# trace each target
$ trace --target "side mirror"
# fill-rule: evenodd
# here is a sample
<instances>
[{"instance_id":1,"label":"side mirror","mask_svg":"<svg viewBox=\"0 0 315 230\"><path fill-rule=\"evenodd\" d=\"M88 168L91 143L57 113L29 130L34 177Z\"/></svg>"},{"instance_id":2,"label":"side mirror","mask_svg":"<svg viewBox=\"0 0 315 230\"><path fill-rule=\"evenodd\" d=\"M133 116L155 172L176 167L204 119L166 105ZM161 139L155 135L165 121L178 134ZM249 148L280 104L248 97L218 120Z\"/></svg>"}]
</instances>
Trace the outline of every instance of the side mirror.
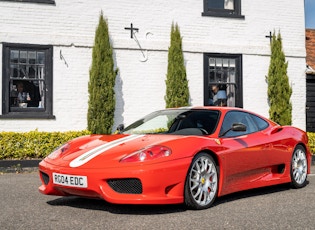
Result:
<instances>
[{"instance_id":1,"label":"side mirror","mask_svg":"<svg viewBox=\"0 0 315 230\"><path fill-rule=\"evenodd\" d=\"M117 134L118 133L121 133L124 129L124 124L119 124L116 129Z\"/></svg>"},{"instance_id":2,"label":"side mirror","mask_svg":"<svg viewBox=\"0 0 315 230\"><path fill-rule=\"evenodd\" d=\"M220 133L220 137L224 136L225 135L230 131L243 132L245 132L247 129L246 125L245 125L242 123L233 123L231 127L232 128L230 128L221 134Z\"/></svg>"},{"instance_id":3,"label":"side mirror","mask_svg":"<svg viewBox=\"0 0 315 230\"><path fill-rule=\"evenodd\" d=\"M246 125L245 125L241 123L235 123L233 124L232 125L231 130L234 131L238 131L242 132L246 131L247 128Z\"/></svg>"}]
</instances>

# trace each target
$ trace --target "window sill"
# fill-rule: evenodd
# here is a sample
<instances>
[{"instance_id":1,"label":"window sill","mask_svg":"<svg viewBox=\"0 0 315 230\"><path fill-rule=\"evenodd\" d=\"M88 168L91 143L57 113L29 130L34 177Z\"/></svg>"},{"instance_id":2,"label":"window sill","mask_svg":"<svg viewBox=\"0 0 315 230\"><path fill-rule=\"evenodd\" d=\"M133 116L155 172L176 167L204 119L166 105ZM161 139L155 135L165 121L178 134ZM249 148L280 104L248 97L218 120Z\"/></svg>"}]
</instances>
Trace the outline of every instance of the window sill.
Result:
<instances>
[{"instance_id":1,"label":"window sill","mask_svg":"<svg viewBox=\"0 0 315 230\"><path fill-rule=\"evenodd\" d=\"M33 112L35 113L25 112L11 112L11 113L3 115L0 115L0 119L55 119L57 118L53 115L48 114L44 113L39 113Z\"/></svg>"},{"instance_id":2,"label":"window sill","mask_svg":"<svg viewBox=\"0 0 315 230\"><path fill-rule=\"evenodd\" d=\"M55 5L55 0L3 0L1 1L13 2L17 2L24 3L22 2L31 3L36 3L47 4L51 4Z\"/></svg>"},{"instance_id":3,"label":"window sill","mask_svg":"<svg viewBox=\"0 0 315 230\"><path fill-rule=\"evenodd\" d=\"M245 16L243 15L234 14L219 12L204 12L203 11L202 16L217 17L231 18L244 19L245 19Z\"/></svg>"}]
</instances>

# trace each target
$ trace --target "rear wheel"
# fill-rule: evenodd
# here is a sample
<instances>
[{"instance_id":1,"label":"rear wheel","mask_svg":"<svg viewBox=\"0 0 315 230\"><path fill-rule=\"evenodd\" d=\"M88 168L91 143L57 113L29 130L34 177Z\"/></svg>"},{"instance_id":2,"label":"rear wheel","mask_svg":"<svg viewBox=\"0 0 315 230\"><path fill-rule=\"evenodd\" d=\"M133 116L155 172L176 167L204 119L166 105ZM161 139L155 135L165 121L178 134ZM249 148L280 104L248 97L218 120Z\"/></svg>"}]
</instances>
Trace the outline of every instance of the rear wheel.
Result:
<instances>
[{"instance_id":1,"label":"rear wheel","mask_svg":"<svg viewBox=\"0 0 315 230\"><path fill-rule=\"evenodd\" d=\"M301 188L305 186L307 182L307 169L308 171L307 165L307 161L305 148L301 146L297 146L294 151L292 156L291 163L291 183L294 188Z\"/></svg>"},{"instance_id":2,"label":"rear wheel","mask_svg":"<svg viewBox=\"0 0 315 230\"><path fill-rule=\"evenodd\" d=\"M192 162L186 177L185 190L185 203L188 208L197 209L205 209L210 207L214 201L217 196L218 188L218 168L213 158L209 155L205 153L200 153L195 156Z\"/></svg>"}]
</instances>

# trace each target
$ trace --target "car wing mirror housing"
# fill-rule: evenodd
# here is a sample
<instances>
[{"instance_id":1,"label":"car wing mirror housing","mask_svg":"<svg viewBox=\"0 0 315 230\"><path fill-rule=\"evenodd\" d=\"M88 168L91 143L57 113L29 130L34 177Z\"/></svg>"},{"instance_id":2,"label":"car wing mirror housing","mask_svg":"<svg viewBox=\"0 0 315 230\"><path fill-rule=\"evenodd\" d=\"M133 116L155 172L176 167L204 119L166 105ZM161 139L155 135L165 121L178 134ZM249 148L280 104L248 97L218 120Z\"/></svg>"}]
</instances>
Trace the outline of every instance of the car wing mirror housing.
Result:
<instances>
[{"instance_id":1,"label":"car wing mirror housing","mask_svg":"<svg viewBox=\"0 0 315 230\"><path fill-rule=\"evenodd\" d=\"M231 128L232 132L233 131L243 132L247 130L246 124L245 126L243 123L234 123Z\"/></svg>"},{"instance_id":2,"label":"car wing mirror housing","mask_svg":"<svg viewBox=\"0 0 315 230\"><path fill-rule=\"evenodd\" d=\"M124 129L124 124L119 124L116 129L117 134L118 133L122 133L122 132Z\"/></svg>"},{"instance_id":3,"label":"car wing mirror housing","mask_svg":"<svg viewBox=\"0 0 315 230\"><path fill-rule=\"evenodd\" d=\"M247 129L246 125L245 125L242 123L233 123L231 127L232 128L230 128L218 136L221 136L219 137L225 136L228 132L232 131L241 132L245 132Z\"/></svg>"}]
</instances>

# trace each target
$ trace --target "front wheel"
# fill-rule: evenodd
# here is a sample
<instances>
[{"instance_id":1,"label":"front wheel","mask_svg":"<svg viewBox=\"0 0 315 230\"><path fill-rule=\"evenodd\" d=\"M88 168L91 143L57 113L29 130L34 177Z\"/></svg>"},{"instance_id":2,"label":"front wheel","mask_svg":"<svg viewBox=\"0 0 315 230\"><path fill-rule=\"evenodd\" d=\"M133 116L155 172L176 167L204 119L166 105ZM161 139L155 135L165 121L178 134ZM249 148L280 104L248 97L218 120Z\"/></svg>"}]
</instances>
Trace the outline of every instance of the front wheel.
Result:
<instances>
[{"instance_id":1,"label":"front wheel","mask_svg":"<svg viewBox=\"0 0 315 230\"><path fill-rule=\"evenodd\" d=\"M218 168L213 158L209 154L205 153L198 153L194 158L190 166L188 173L186 177L185 188L185 203L188 208L197 209L205 209L210 207L214 201L217 196L218 188Z\"/></svg>"},{"instance_id":2,"label":"front wheel","mask_svg":"<svg viewBox=\"0 0 315 230\"><path fill-rule=\"evenodd\" d=\"M307 172L308 168L306 154L305 148L301 146L297 146L294 151L292 156L291 163L291 171L290 169L291 177L291 183L294 188L300 188L304 187L307 183Z\"/></svg>"}]
</instances>

